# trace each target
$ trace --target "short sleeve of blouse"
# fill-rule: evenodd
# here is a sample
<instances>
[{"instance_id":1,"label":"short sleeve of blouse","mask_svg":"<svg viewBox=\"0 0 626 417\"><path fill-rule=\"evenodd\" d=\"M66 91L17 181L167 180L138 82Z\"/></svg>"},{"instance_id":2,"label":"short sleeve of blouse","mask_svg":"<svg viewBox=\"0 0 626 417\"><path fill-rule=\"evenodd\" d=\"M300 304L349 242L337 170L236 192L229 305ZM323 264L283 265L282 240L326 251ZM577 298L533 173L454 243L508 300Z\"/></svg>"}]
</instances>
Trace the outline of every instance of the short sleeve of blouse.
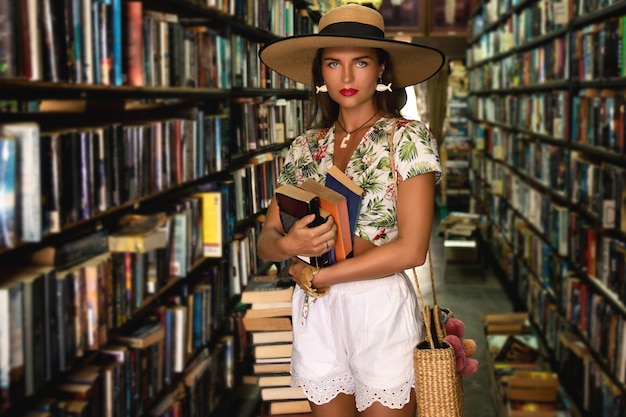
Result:
<instances>
[{"instance_id":1,"label":"short sleeve of blouse","mask_svg":"<svg viewBox=\"0 0 626 417\"><path fill-rule=\"evenodd\" d=\"M324 173L320 173L320 165L324 159L326 152L326 145L322 146L319 145L320 139L326 135L328 129L311 129L294 139L288 148L284 158L283 165L279 174L278 183L282 185L287 183L298 187L306 178L311 178L321 183Z\"/></svg>"},{"instance_id":2,"label":"short sleeve of blouse","mask_svg":"<svg viewBox=\"0 0 626 417\"><path fill-rule=\"evenodd\" d=\"M278 184L282 185L286 184L297 185L295 174L295 168L294 161L297 160L297 156L298 148L294 146L296 143L292 143L287 149L284 155L283 166L279 173ZM294 140L299 140L299 137Z\"/></svg>"},{"instance_id":3,"label":"short sleeve of blouse","mask_svg":"<svg viewBox=\"0 0 626 417\"><path fill-rule=\"evenodd\" d=\"M396 132L394 136L394 161L398 174L404 179L431 172L435 172L435 179L438 184L443 174L438 151L437 142L431 132L422 122L405 120L401 119L398 124Z\"/></svg>"}]
</instances>

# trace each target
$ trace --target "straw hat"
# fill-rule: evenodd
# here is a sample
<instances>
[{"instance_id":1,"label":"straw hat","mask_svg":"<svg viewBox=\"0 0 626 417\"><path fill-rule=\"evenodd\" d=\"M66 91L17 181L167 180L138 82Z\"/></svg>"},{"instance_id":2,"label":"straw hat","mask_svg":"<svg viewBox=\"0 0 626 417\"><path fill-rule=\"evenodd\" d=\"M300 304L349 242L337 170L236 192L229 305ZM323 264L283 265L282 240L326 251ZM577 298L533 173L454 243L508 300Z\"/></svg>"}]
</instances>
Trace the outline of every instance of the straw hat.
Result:
<instances>
[{"instance_id":1,"label":"straw hat","mask_svg":"<svg viewBox=\"0 0 626 417\"><path fill-rule=\"evenodd\" d=\"M293 80L309 85L313 85L312 72L312 63L319 48L334 47L367 47L384 49L390 56L394 70L393 86L400 88L419 83L433 76L444 65L444 56L441 51L427 46L387 39L384 34L384 21L382 15L376 10L356 4L347 4L331 10L320 19L317 34L298 35L281 39L265 45L259 52L260 60L275 71Z\"/></svg>"}]
</instances>

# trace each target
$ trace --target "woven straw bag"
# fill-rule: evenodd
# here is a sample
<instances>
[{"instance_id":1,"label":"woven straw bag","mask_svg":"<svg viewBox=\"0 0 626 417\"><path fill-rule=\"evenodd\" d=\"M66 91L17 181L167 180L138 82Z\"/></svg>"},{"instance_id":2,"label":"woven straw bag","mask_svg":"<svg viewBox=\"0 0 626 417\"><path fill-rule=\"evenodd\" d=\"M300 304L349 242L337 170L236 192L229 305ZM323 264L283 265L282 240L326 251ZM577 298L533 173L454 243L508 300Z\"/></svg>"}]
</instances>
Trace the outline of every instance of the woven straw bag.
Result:
<instances>
[{"instance_id":1,"label":"woven straw bag","mask_svg":"<svg viewBox=\"0 0 626 417\"><path fill-rule=\"evenodd\" d=\"M446 309L441 309L437 303L431 252L429 247L428 256L432 294L434 303L432 307L428 306L424 303L415 268L413 268L414 280L425 328L426 340L417 345L414 351L414 362L417 409L419 417L462 417L464 412L464 402L462 378L456 367L456 359L453 347L443 340L446 335L444 326L441 321L443 313L451 317L452 313ZM391 131L389 156L391 169L394 179L393 183L396 199L398 194L397 177L394 160L393 139L397 125L397 120Z\"/></svg>"},{"instance_id":2,"label":"woven straw bag","mask_svg":"<svg viewBox=\"0 0 626 417\"><path fill-rule=\"evenodd\" d=\"M441 322L441 318L445 314L451 317L452 313L439 307L436 297L431 254L429 249L428 254L433 300L433 306L428 306L424 303L419 285L415 268L413 270L415 283L425 327L426 339L417 346L414 351L414 364L416 384L416 394L418 413L419 417L462 417L464 412L464 398L462 378L456 367L456 359L453 347L443 340L445 336L445 329Z\"/></svg>"}]
</instances>

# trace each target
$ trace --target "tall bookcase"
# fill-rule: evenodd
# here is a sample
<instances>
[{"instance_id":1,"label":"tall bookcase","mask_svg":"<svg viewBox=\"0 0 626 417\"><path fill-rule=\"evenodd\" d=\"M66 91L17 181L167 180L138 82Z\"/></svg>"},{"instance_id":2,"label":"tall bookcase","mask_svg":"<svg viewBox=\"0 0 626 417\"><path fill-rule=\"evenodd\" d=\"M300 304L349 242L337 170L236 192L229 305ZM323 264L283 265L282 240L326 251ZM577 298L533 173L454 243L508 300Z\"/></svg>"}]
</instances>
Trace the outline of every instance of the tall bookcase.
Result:
<instances>
[{"instance_id":1,"label":"tall bookcase","mask_svg":"<svg viewBox=\"0 0 626 417\"><path fill-rule=\"evenodd\" d=\"M444 135L443 154L442 159L445 175L442 185L442 191L441 202L451 211L469 211L470 205L469 171L470 153L471 148L468 132L468 104L466 95L452 94L448 101Z\"/></svg>"},{"instance_id":2,"label":"tall bookcase","mask_svg":"<svg viewBox=\"0 0 626 417\"><path fill-rule=\"evenodd\" d=\"M478 196L477 208L490 220L488 240L493 257L518 308L527 310L550 352L554 367L559 371L561 381L584 416L623 415L626 402L626 230L626 164L624 87L626 83L625 39L626 1L531 1L489 0L481 3L473 12L470 25L471 39L467 53L470 72L470 134L476 147L472 154L473 194Z\"/></svg>"},{"instance_id":3,"label":"tall bookcase","mask_svg":"<svg viewBox=\"0 0 626 417\"><path fill-rule=\"evenodd\" d=\"M247 393L243 381L246 340L237 301L250 276L268 268L256 257L255 242L288 141L303 130L307 122L308 90L264 68L256 56L261 45L278 37L311 32L313 25L307 14L307 3L297 0L230 1L204 0L36 0L20 2L0 0L0 152L0 416L40 415L45 416L248 416L257 411L259 392ZM112 247L130 217L157 224L143 238L137 231L121 241L130 246Z\"/></svg>"}]
</instances>

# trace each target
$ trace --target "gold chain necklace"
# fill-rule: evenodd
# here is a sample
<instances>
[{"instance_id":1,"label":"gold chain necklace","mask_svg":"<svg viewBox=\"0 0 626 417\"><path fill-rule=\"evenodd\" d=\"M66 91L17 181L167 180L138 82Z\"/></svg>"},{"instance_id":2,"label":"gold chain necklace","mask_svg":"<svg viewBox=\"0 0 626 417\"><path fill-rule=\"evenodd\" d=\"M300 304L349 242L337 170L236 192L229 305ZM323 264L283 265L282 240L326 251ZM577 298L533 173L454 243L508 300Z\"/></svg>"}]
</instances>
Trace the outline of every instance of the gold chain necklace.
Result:
<instances>
[{"instance_id":1,"label":"gold chain necklace","mask_svg":"<svg viewBox=\"0 0 626 417\"><path fill-rule=\"evenodd\" d=\"M340 119L337 119L337 123L342 130L347 134L342 140L341 145L340 143L340 148L346 148L347 146L347 142L350 140L351 134L359 130L368 124L378 113L378 111L376 111L367 121L357 128L353 130L350 132L345 129L339 120Z\"/></svg>"}]
</instances>

